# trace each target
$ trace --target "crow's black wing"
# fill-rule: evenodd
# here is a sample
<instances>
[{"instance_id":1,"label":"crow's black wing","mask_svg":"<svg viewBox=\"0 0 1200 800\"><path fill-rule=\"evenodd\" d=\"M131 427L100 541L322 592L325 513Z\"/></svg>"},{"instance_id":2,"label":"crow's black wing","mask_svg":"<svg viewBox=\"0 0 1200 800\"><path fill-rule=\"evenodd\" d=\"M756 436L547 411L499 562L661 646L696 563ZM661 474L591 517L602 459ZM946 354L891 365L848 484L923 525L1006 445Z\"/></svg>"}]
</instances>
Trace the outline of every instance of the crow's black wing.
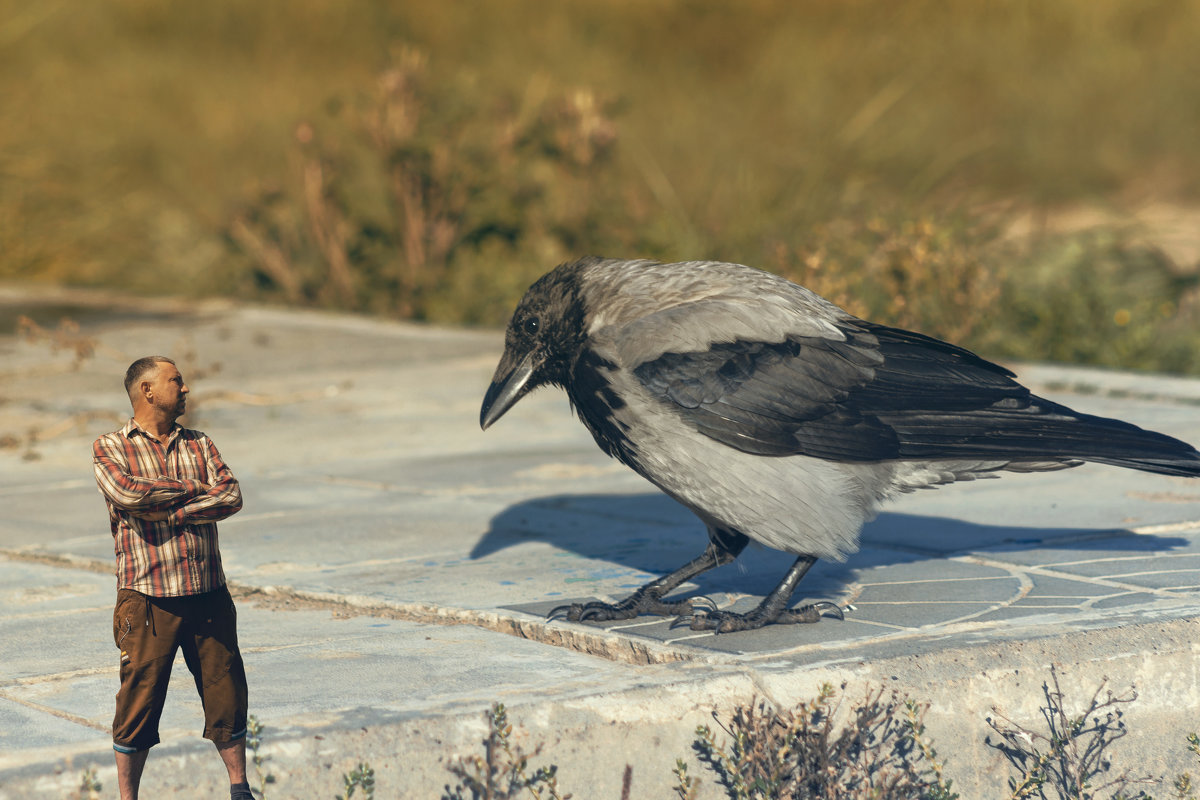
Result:
<instances>
[{"instance_id":1,"label":"crow's black wing","mask_svg":"<svg viewBox=\"0 0 1200 800\"><path fill-rule=\"evenodd\" d=\"M1033 395L1014 380L1011 372L958 347L923 335L860 321L847 321L841 324L845 341L814 337L790 337L778 343L744 341L716 344L704 352L668 353L635 367L634 373L646 389L709 437L748 453L775 456L802 454L841 461L870 461L894 459L1090 459L1157 471L1157 461L1183 459L1185 474L1194 474L1196 451L1180 441L1118 421L1081 414Z\"/></svg>"}]
</instances>

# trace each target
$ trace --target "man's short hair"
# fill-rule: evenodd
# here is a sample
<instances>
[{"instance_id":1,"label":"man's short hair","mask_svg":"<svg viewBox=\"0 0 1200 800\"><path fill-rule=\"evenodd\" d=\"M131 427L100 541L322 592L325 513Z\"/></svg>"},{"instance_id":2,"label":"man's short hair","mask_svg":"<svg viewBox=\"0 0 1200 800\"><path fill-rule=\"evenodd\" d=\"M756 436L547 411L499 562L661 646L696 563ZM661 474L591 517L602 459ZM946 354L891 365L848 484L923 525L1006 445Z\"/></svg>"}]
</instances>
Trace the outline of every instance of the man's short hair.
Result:
<instances>
[{"instance_id":1,"label":"man's short hair","mask_svg":"<svg viewBox=\"0 0 1200 800\"><path fill-rule=\"evenodd\" d=\"M172 359L162 356L147 356L136 360L127 369L124 380L124 385L127 393L132 395L133 386L149 372L156 368L159 362L164 362L176 365Z\"/></svg>"}]
</instances>

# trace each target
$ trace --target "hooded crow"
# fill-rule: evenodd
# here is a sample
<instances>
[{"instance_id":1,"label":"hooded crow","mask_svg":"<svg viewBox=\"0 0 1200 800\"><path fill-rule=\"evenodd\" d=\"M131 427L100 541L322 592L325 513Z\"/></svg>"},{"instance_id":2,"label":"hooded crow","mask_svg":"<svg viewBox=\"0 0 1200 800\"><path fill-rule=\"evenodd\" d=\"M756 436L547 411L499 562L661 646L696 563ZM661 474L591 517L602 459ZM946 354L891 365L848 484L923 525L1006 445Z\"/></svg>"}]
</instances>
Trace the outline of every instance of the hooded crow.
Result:
<instances>
[{"instance_id":1,"label":"hooded crow","mask_svg":"<svg viewBox=\"0 0 1200 800\"><path fill-rule=\"evenodd\" d=\"M505 350L482 403L480 424L486 430L532 389L549 383L564 388L576 413L600 447L693 511L707 526L709 542L703 554L616 604L593 602L554 609L571 620L614 620L645 614L678 615L697 630L743 631L771 623L815 622L832 602L789 608L794 588L817 558L841 560L857 549L859 531L885 500L916 489L1010 472L1058 470L1090 461L1175 476L1200 477L1200 452L1184 442L1116 420L1083 414L1031 394L1008 370L957 346L924 335L861 320L797 284L748 266L717 262L662 263L589 257L560 266L533 283L517 307L506 330ZM751 612L739 614L663 598L683 582L736 558L751 539L798 557L780 584Z\"/></svg>"}]
</instances>

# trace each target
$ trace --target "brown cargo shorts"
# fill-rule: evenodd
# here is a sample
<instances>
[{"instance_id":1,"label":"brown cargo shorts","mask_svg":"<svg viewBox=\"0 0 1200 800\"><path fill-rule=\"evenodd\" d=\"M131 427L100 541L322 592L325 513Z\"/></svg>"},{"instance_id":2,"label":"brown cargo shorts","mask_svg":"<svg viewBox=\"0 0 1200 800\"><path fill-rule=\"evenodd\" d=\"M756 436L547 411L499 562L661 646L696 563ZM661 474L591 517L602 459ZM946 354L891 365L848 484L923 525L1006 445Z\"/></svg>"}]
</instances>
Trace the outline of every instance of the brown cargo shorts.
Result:
<instances>
[{"instance_id":1,"label":"brown cargo shorts","mask_svg":"<svg viewBox=\"0 0 1200 800\"><path fill-rule=\"evenodd\" d=\"M150 748L160 741L158 729L176 651L181 648L202 702L205 718L204 737L220 745L246 736L247 686L244 666L237 643L235 606L226 586L208 593L179 597L150 597L128 589L119 589L113 619L114 640L120 653L120 688L117 695L113 729L114 749L127 754Z\"/></svg>"}]
</instances>

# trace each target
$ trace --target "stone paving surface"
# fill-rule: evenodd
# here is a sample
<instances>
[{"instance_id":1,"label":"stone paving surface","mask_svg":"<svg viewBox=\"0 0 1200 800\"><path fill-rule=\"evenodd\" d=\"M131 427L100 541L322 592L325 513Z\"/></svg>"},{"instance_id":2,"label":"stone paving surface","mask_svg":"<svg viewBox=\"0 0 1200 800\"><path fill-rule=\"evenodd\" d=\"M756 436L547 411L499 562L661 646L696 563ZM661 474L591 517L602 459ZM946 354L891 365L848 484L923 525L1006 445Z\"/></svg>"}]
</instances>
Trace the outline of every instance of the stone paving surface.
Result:
<instances>
[{"instance_id":1,"label":"stone paving surface","mask_svg":"<svg viewBox=\"0 0 1200 800\"><path fill-rule=\"evenodd\" d=\"M478 430L478 406L502 346L499 332L450 331L309 312L0 289L0 796L67 797L83 769L94 766L114 797L108 734L117 669L111 638L112 542L91 473L89 442L127 418L120 377L132 358L152 352L175 356L193 391L187 424L210 433L242 483L246 509L220 526L227 574L237 593L254 713L269 727L264 748L278 781L271 797L327 796L341 789L340 775L365 758L377 768L382 796L435 797L449 780L447 759L477 751L486 708L503 700L532 745L545 740L568 789L581 798L620 795L621 764L633 764L641 797L669 797L670 768L688 749L694 727L758 695L786 704L810 697L822 681L889 685L931 701L930 730L955 744L956 784L982 797L1007 776L1002 758L982 743L983 720L996 703L1033 720L1049 663L1063 664L1065 680L1085 694L1102 676L1139 685L1141 734L1128 737L1135 762L1164 773L1186 764L1184 733L1200 725L1200 686L1195 633L1200 600L1200 483L1099 466L962 484L903 497L864 530L862 550L844 563L818 562L796 596L853 606L844 619L717 636L646 618L601 626L544 621L549 607L583 598L616 599L701 552L705 535L697 519L595 447L560 393L547 389L528 397L487 433ZM1017 372L1036 391L1083 411L1119 417L1194 442L1200 441L1200 381L1029 364ZM181 662L145 784L154 797L220 795L222 768L198 736L199 707ZM753 547L740 558L685 587L733 608L750 607L776 584L792 558ZM31 340L8 334L18 313L32 316L46 334ZM79 333L55 329L61 315L79 322Z\"/></svg>"}]
</instances>

